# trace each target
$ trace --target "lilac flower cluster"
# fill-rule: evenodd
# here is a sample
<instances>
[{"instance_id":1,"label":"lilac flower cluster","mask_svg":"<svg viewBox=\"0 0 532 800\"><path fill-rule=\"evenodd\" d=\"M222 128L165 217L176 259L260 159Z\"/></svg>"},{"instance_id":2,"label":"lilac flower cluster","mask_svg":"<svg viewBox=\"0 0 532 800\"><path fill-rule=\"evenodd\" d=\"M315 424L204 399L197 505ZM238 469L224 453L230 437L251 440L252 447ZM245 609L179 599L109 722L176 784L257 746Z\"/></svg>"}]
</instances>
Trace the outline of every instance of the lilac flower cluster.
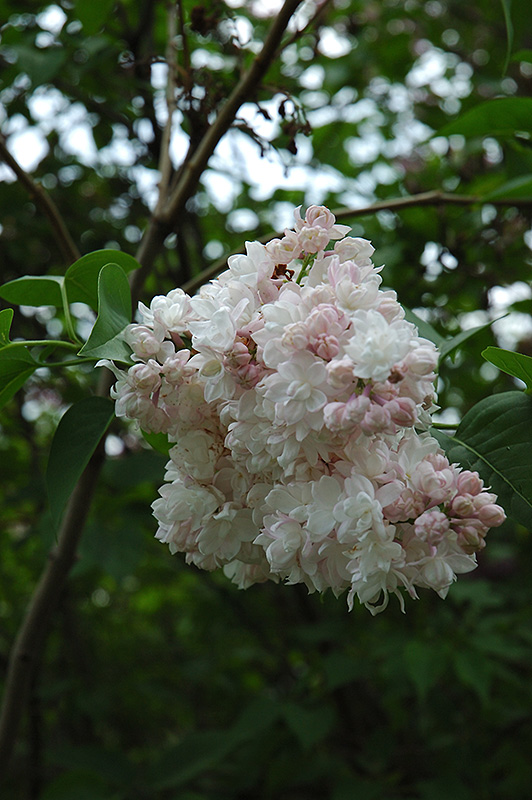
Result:
<instances>
[{"instance_id":1,"label":"lilac flower cluster","mask_svg":"<svg viewBox=\"0 0 532 800\"><path fill-rule=\"evenodd\" d=\"M241 589L266 580L305 584L310 592L331 589L336 596L347 589L350 608L356 595L374 614L386 606L390 594L396 594L403 606L403 589L415 599L417 587L431 588L444 598L456 575L474 569L488 529L503 523L506 515L477 474L450 463L428 431L434 404L434 383L438 352L407 320L394 292L381 290L380 269L372 265L373 246L364 239L346 236L350 229L338 223L326 207L311 206L303 217L295 211L295 228L266 244L246 243L246 254L229 257L228 269L192 298L178 288L139 307L142 323L130 325L125 334L136 362L126 373L111 365L118 379L113 391L117 415L136 420L146 432L164 432L172 445L160 497L152 504L159 526L156 536L174 552L185 552L187 562L209 571L220 567Z\"/></svg>"}]
</instances>

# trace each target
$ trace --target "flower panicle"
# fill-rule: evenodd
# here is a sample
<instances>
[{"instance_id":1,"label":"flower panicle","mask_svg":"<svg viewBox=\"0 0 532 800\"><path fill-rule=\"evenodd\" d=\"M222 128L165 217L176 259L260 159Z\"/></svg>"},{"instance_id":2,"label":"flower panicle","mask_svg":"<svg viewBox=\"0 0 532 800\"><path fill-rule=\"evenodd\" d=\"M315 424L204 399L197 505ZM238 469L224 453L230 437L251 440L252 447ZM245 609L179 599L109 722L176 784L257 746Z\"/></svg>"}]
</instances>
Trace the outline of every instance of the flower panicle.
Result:
<instances>
[{"instance_id":1,"label":"flower panicle","mask_svg":"<svg viewBox=\"0 0 532 800\"><path fill-rule=\"evenodd\" d=\"M380 272L371 261L374 249L369 241L348 236L349 230L324 206L310 206L303 218L296 208L294 228L266 244L246 243L246 254L229 258L228 269L190 298L179 288L139 306L140 320L125 332L136 362L126 372L113 367L118 381L112 391L117 414L136 421L145 431L165 433L172 446L163 485L152 507L159 526L156 537L199 568L222 571L241 588L269 580L305 584L310 592L347 592L349 608L355 597L373 613L385 609L390 595L417 597L417 588L431 588L443 598L458 574L473 570L489 529L502 524L506 515L477 474L450 463L429 431L434 407L437 349L408 322L394 292L382 290Z\"/></svg>"}]
</instances>

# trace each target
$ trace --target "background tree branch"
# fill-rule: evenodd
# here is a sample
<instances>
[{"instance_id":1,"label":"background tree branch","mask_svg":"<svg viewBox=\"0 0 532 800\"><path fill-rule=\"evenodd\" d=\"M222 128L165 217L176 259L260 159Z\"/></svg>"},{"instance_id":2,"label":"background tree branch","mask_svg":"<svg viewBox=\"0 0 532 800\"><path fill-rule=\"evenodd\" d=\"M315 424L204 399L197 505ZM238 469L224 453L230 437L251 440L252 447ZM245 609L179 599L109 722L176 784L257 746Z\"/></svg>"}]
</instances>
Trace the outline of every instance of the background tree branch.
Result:
<instances>
[{"instance_id":1,"label":"background tree branch","mask_svg":"<svg viewBox=\"0 0 532 800\"><path fill-rule=\"evenodd\" d=\"M54 202L48 194L20 165L9 151L5 137L0 133L0 157L15 174L20 182L25 188L40 210L47 218L59 248L68 266L81 256L71 236L62 216Z\"/></svg>"}]
</instances>

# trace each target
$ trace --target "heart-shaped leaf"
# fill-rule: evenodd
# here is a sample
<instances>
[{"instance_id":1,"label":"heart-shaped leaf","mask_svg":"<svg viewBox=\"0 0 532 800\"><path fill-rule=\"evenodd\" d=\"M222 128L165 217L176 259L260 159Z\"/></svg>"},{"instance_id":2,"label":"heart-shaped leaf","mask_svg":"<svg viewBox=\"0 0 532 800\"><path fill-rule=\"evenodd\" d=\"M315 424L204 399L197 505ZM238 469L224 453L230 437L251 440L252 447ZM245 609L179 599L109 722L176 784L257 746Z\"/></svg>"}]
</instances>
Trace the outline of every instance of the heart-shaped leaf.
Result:
<instances>
[{"instance_id":1,"label":"heart-shaped leaf","mask_svg":"<svg viewBox=\"0 0 532 800\"><path fill-rule=\"evenodd\" d=\"M131 318L131 296L128 280L122 268L116 264L108 264L101 269L98 281L98 315L88 340L79 352L80 356L95 358L106 358L129 363L131 350L122 338L122 332L129 323Z\"/></svg>"},{"instance_id":2,"label":"heart-shaped leaf","mask_svg":"<svg viewBox=\"0 0 532 800\"><path fill-rule=\"evenodd\" d=\"M119 265L126 274L140 266L138 262L130 255L117 250L103 249L84 255L68 268L65 277L65 288L69 302L84 302L96 310L98 309L98 283L99 275L103 267L111 263Z\"/></svg>"}]
</instances>

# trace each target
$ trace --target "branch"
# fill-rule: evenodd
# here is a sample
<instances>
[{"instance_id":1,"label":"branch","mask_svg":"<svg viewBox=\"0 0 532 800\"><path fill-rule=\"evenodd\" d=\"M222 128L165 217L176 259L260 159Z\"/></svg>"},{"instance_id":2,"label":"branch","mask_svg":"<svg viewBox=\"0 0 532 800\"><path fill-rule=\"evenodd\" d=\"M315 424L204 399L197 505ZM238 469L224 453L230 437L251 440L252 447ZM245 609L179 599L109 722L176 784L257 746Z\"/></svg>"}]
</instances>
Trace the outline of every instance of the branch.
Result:
<instances>
[{"instance_id":1,"label":"branch","mask_svg":"<svg viewBox=\"0 0 532 800\"><path fill-rule=\"evenodd\" d=\"M383 210L398 211L410 207L448 205L463 205L467 206L488 204L496 206L508 206L521 208L532 207L532 199L509 199L489 200L476 196L456 195L435 190L409 196L382 201L366 206L354 209L344 208L336 209L332 212L337 219L352 219L358 217L371 215ZM210 279L215 278L226 266L228 256L221 259L181 286L189 294L195 291ZM262 243L266 243L274 237L282 236L283 232L270 232L257 240ZM243 249L229 255L246 253Z\"/></svg>"},{"instance_id":2,"label":"branch","mask_svg":"<svg viewBox=\"0 0 532 800\"><path fill-rule=\"evenodd\" d=\"M167 36L166 61L168 70L166 90L167 118L162 137L159 164L158 168L161 175L159 186L159 197L157 206L154 213L158 215L161 210L161 206L167 193L172 174L172 164L170 154L170 148L173 125L173 115L177 107L176 96L177 50L176 46L177 24L177 10L175 2L169 2L167 10Z\"/></svg>"},{"instance_id":3,"label":"branch","mask_svg":"<svg viewBox=\"0 0 532 800\"><path fill-rule=\"evenodd\" d=\"M77 548L90 507L100 470L104 460L103 439L72 493L58 536L58 542L49 555L49 559L33 594L10 655L4 691L4 698L0 718L0 776L7 777L7 766L16 737L21 717L28 701L33 677L41 659L48 631L48 625L63 589L66 578L76 559ZM111 375L105 371L105 394L107 394ZM101 379L100 390L104 386Z\"/></svg>"},{"instance_id":4,"label":"branch","mask_svg":"<svg viewBox=\"0 0 532 800\"><path fill-rule=\"evenodd\" d=\"M43 188L33 180L31 176L24 170L8 150L5 137L0 134L0 159L4 161L15 174L18 179L50 222L53 234L65 260L69 265L80 258L80 254L56 205Z\"/></svg>"},{"instance_id":5,"label":"branch","mask_svg":"<svg viewBox=\"0 0 532 800\"><path fill-rule=\"evenodd\" d=\"M134 298L138 296L139 288L144 282L145 274L150 268L161 247L165 237L170 231L183 210L188 199L194 194L202 174L219 141L232 124L241 105L252 97L260 82L277 54L279 42L292 16L302 0L286 0L274 21L264 42L263 47L224 104L214 122L208 129L189 161L185 162L179 172L179 179L169 198L165 198L164 206L161 212L153 215L138 252L137 259L144 267L133 276L132 290Z\"/></svg>"}]
</instances>

